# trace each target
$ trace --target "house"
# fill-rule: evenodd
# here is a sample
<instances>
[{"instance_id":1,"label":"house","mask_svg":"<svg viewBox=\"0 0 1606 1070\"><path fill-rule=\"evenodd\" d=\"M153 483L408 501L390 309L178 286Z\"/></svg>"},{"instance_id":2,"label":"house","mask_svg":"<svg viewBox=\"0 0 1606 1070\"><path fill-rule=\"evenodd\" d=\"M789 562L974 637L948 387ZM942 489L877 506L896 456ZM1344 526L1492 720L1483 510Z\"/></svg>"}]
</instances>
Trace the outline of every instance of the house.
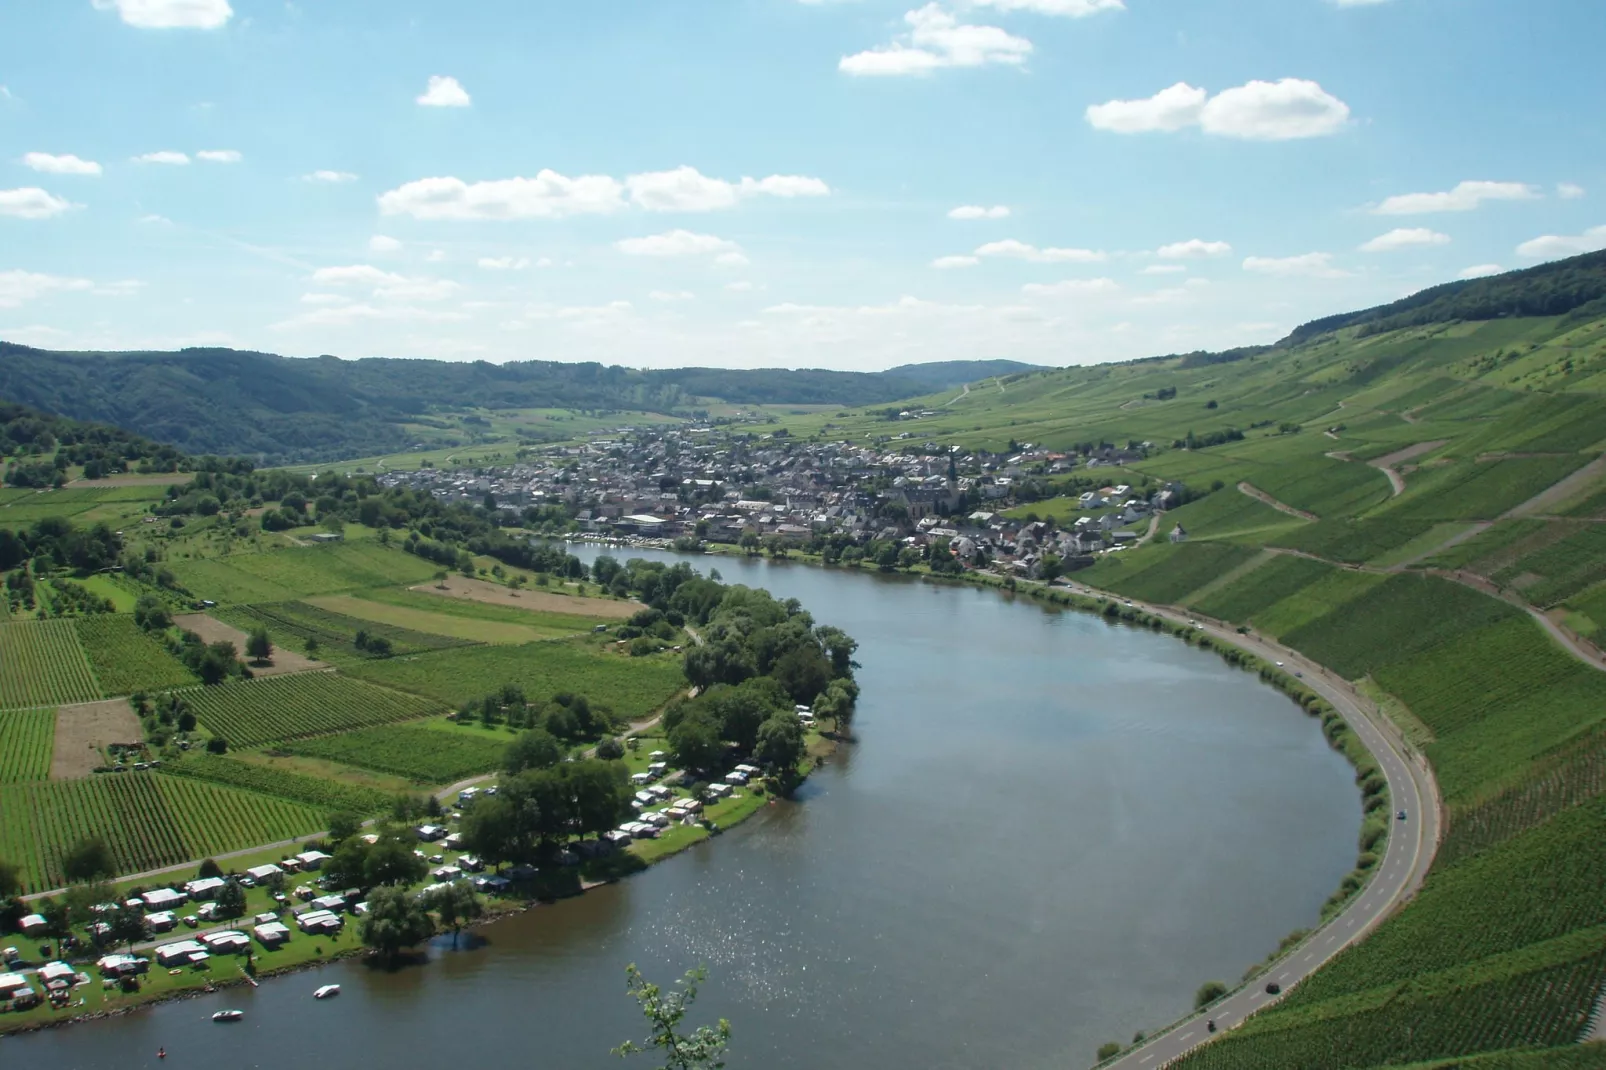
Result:
<instances>
[{"instance_id":1,"label":"house","mask_svg":"<svg viewBox=\"0 0 1606 1070\"><path fill-rule=\"evenodd\" d=\"M23 975L16 973L0 973L0 1001L13 999L20 994L26 991L31 991L28 979Z\"/></svg>"},{"instance_id":2,"label":"house","mask_svg":"<svg viewBox=\"0 0 1606 1070\"><path fill-rule=\"evenodd\" d=\"M299 916L295 920L297 927L305 934L316 934L337 933L343 926L343 920L341 916L327 909L310 911Z\"/></svg>"},{"instance_id":3,"label":"house","mask_svg":"<svg viewBox=\"0 0 1606 1070\"><path fill-rule=\"evenodd\" d=\"M196 940L187 940L156 947L156 956L158 963L164 967L182 966L191 962L204 960L207 955L206 947ZM199 954L202 959L193 958Z\"/></svg>"},{"instance_id":4,"label":"house","mask_svg":"<svg viewBox=\"0 0 1606 1070\"><path fill-rule=\"evenodd\" d=\"M22 918L19 923L19 928L23 935L31 937L44 934L49 927L49 923L45 917L39 914L31 914Z\"/></svg>"},{"instance_id":5,"label":"house","mask_svg":"<svg viewBox=\"0 0 1606 1070\"><path fill-rule=\"evenodd\" d=\"M296 858L303 871L317 871L332 856L320 851L313 850L298 854Z\"/></svg>"},{"instance_id":6,"label":"house","mask_svg":"<svg viewBox=\"0 0 1606 1070\"><path fill-rule=\"evenodd\" d=\"M1168 536L1170 542L1174 544L1178 544L1186 541L1188 534L1179 522Z\"/></svg>"},{"instance_id":7,"label":"house","mask_svg":"<svg viewBox=\"0 0 1606 1070\"><path fill-rule=\"evenodd\" d=\"M314 911L329 911L338 913L346 908L347 901L344 895L328 895L313 899L310 904Z\"/></svg>"},{"instance_id":8,"label":"house","mask_svg":"<svg viewBox=\"0 0 1606 1070\"><path fill-rule=\"evenodd\" d=\"M485 863L475 855L465 854L459 857L456 864L466 872L475 873L483 871L485 867Z\"/></svg>"},{"instance_id":9,"label":"house","mask_svg":"<svg viewBox=\"0 0 1606 1070\"><path fill-rule=\"evenodd\" d=\"M416 833L420 841L431 842L442 839L449 833L445 827L429 824L417 827Z\"/></svg>"},{"instance_id":10,"label":"house","mask_svg":"<svg viewBox=\"0 0 1606 1070\"><path fill-rule=\"evenodd\" d=\"M66 963L58 961L53 961L39 968L37 974L40 981L48 986L54 982L64 982L70 985L76 980L76 971Z\"/></svg>"},{"instance_id":11,"label":"house","mask_svg":"<svg viewBox=\"0 0 1606 1070\"><path fill-rule=\"evenodd\" d=\"M709 794L718 798L724 798L728 796L732 793L733 789L729 784L720 783L710 784L707 790Z\"/></svg>"},{"instance_id":12,"label":"house","mask_svg":"<svg viewBox=\"0 0 1606 1070\"><path fill-rule=\"evenodd\" d=\"M186 894L172 889L163 888L146 892L140 897L146 909L159 911L174 909L186 903L188 898Z\"/></svg>"},{"instance_id":13,"label":"house","mask_svg":"<svg viewBox=\"0 0 1606 1070\"><path fill-rule=\"evenodd\" d=\"M249 950L250 938L240 931L225 930L205 935L201 939L210 954L236 954Z\"/></svg>"},{"instance_id":14,"label":"house","mask_svg":"<svg viewBox=\"0 0 1606 1070\"><path fill-rule=\"evenodd\" d=\"M247 869L244 873L253 881L259 883L266 881L276 876L283 876L284 870L274 864L265 864Z\"/></svg>"},{"instance_id":15,"label":"house","mask_svg":"<svg viewBox=\"0 0 1606 1070\"><path fill-rule=\"evenodd\" d=\"M170 911L147 913L144 918L144 922L148 931L154 934L168 932L175 928L177 923L176 913Z\"/></svg>"},{"instance_id":16,"label":"house","mask_svg":"<svg viewBox=\"0 0 1606 1070\"><path fill-rule=\"evenodd\" d=\"M210 877L190 881L184 885L184 890L193 900L205 900L214 898L227 882L221 877Z\"/></svg>"},{"instance_id":17,"label":"house","mask_svg":"<svg viewBox=\"0 0 1606 1070\"><path fill-rule=\"evenodd\" d=\"M255 926L253 931L259 941L265 948L272 949L279 947L291 938L291 930L280 922L267 922Z\"/></svg>"},{"instance_id":18,"label":"house","mask_svg":"<svg viewBox=\"0 0 1606 1070\"><path fill-rule=\"evenodd\" d=\"M494 875L475 877L472 883L478 891L489 894L496 894L506 891L511 885L511 881L503 877Z\"/></svg>"},{"instance_id":19,"label":"house","mask_svg":"<svg viewBox=\"0 0 1606 1070\"><path fill-rule=\"evenodd\" d=\"M463 871L460 867L453 865L444 865L432 871L430 875L437 881L447 883L453 882L462 877Z\"/></svg>"},{"instance_id":20,"label":"house","mask_svg":"<svg viewBox=\"0 0 1606 1070\"><path fill-rule=\"evenodd\" d=\"M105 977L117 977L125 975L136 975L147 971L150 963L146 958L127 955L115 954L98 959L96 964Z\"/></svg>"}]
</instances>

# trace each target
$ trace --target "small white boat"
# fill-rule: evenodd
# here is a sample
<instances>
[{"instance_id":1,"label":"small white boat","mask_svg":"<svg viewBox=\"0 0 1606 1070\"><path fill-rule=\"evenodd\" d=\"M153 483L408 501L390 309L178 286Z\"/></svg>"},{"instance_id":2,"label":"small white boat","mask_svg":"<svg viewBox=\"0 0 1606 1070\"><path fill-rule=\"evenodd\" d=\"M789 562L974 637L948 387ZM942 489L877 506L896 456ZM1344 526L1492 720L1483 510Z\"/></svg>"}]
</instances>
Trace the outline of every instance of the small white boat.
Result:
<instances>
[{"instance_id":1,"label":"small white boat","mask_svg":"<svg viewBox=\"0 0 1606 1070\"><path fill-rule=\"evenodd\" d=\"M340 995L340 985L336 984L331 984L317 988L314 993L314 998L320 1000L329 998Z\"/></svg>"},{"instance_id":2,"label":"small white boat","mask_svg":"<svg viewBox=\"0 0 1606 1070\"><path fill-rule=\"evenodd\" d=\"M234 1022L242 1020L244 1016L244 1011L236 1009L226 1009L215 1012L212 1016L213 1022Z\"/></svg>"}]
</instances>

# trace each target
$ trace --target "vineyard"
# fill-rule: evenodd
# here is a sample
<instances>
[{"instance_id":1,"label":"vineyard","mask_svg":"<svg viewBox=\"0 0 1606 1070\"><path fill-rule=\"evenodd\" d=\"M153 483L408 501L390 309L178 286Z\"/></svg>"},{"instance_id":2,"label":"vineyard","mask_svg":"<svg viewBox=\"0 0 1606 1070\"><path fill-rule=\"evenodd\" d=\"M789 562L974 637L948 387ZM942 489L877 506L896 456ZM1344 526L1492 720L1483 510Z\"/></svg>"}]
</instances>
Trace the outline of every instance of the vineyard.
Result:
<instances>
[{"instance_id":1,"label":"vineyard","mask_svg":"<svg viewBox=\"0 0 1606 1070\"><path fill-rule=\"evenodd\" d=\"M1349 603L1385 581L1385 575L1346 570L1333 570L1307 587L1254 614L1252 620L1257 629L1273 636L1281 636L1313 622Z\"/></svg>"},{"instance_id":2,"label":"vineyard","mask_svg":"<svg viewBox=\"0 0 1606 1070\"><path fill-rule=\"evenodd\" d=\"M511 735L502 741L466 731L461 734L404 726L394 726L318 737L293 743L286 748L293 753L403 777L425 785L447 784L474 775L490 772L501 766Z\"/></svg>"},{"instance_id":3,"label":"vineyard","mask_svg":"<svg viewBox=\"0 0 1606 1070\"><path fill-rule=\"evenodd\" d=\"M439 636L452 636L467 642L517 644L589 632L597 622L596 618L527 611L461 599L448 599L413 591L397 590L386 594L407 595L424 600L424 605L406 605L387 598L378 601L365 591L363 596L335 595L308 599L316 606L368 622ZM507 618L442 611L444 605L482 607L488 610L508 612Z\"/></svg>"},{"instance_id":4,"label":"vineyard","mask_svg":"<svg viewBox=\"0 0 1606 1070\"><path fill-rule=\"evenodd\" d=\"M215 611L213 616L248 633L257 626L266 627L275 644L303 651L308 640L316 640L319 658L334 660L354 660L373 656L355 646L355 636L360 631L389 641L394 654L401 655L472 645L471 641L363 620L298 601L237 606Z\"/></svg>"},{"instance_id":5,"label":"vineyard","mask_svg":"<svg viewBox=\"0 0 1606 1070\"><path fill-rule=\"evenodd\" d=\"M1290 555L1280 555L1198 602L1192 603L1200 612L1221 620L1236 622L1247 621L1255 614L1317 582L1334 571L1333 567L1311 559Z\"/></svg>"},{"instance_id":6,"label":"vineyard","mask_svg":"<svg viewBox=\"0 0 1606 1070\"><path fill-rule=\"evenodd\" d=\"M196 678L155 639L139 628L130 616L101 614L76 619L73 623L104 695L123 696L139 691L153 691L196 684Z\"/></svg>"},{"instance_id":7,"label":"vineyard","mask_svg":"<svg viewBox=\"0 0 1606 1070\"><path fill-rule=\"evenodd\" d=\"M1233 485L1167 513L1163 519L1161 533L1168 533L1175 524L1180 524L1194 538L1221 538L1237 540L1252 536L1263 537L1269 532L1305 526L1308 522L1281 512L1259 500L1236 490Z\"/></svg>"},{"instance_id":8,"label":"vineyard","mask_svg":"<svg viewBox=\"0 0 1606 1070\"><path fill-rule=\"evenodd\" d=\"M71 620L54 619L0 624L0 693L0 710L91 701L100 698L101 694Z\"/></svg>"},{"instance_id":9,"label":"vineyard","mask_svg":"<svg viewBox=\"0 0 1606 1070\"><path fill-rule=\"evenodd\" d=\"M421 583L433 576L437 566L426 560L372 541L352 541L323 546L288 548L265 553L246 553L217 558L170 561L169 566L189 590L224 603L274 602L362 588Z\"/></svg>"},{"instance_id":10,"label":"vineyard","mask_svg":"<svg viewBox=\"0 0 1606 1070\"><path fill-rule=\"evenodd\" d=\"M19 864L25 894L62 885L61 858L76 843L92 835L104 839L111 851L117 873L129 874L317 831L323 819L320 811L294 803L196 781L149 773L135 773L86 779L21 785L0 785L0 856Z\"/></svg>"},{"instance_id":11,"label":"vineyard","mask_svg":"<svg viewBox=\"0 0 1606 1070\"><path fill-rule=\"evenodd\" d=\"M1464 461L1433 471L1389 507L1385 514L1391 519L1433 520L1494 519L1551 486L1591 459L1580 454L1557 457L1512 457L1489 462Z\"/></svg>"},{"instance_id":12,"label":"vineyard","mask_svg":"<svg viewBox=\"0 0 1606 1070\"><path fill-rule=\"evenodd\" d=\"M1389 482L1382 472L1363 464L1342 462L1324 458L1314 458L1295 462L1264 466L1255 476L1255 485L1284 503L1324 518L1353 515L1388 499L1390 494Z\"/></svg>"},{"instance_id":13,"label":"vineyard","mask_svg":"<svg viewBox=\"0 0 1606 1070\"><path fill-rule=\"evenodd\" d=\"M227 739L231 747L244 749L283 740L366 727L421 717L440 710L440 704L369 685L327 671L265 678L184 692L184 697L202 725L213 734Z\"/></svg>"},{"instance_id":14,"label":"vineyard","mask_svg":"<svg viewBox=\"0 0 1606 1070\"><path fill-rule=\"evenodd\" d=\"M1332 519L1306 525L1268 537L1268 543L1280 547L1303 551L1323 558L1350 563L1362 564L1402 547L1428 532L1437 522L1430 519L1397 518L1391 515L1388 519Z\"/></svg>"},{"instance_id":15,"label":"vineyard","mask_svg":"<svg viewBox=\"0 0 1606 1070\"><path fill-rule=\"evenodd\" d=\"M1563 600L1606 577L1606 525L1586 524L1580 526L1566 537L1515 561L1492 577L1503 585L1519 586L1527 600L1536 605L1547 606Z\"/></svg>"},{"instance_id":16,"label":"vineyard","mask_svg":"<svg viewBox=\"0 0 1606 1070\"><path fill-rule=\"evenodd\" d=\"M630 658L622 653L607 652L588 641L547 641L518 647L479 646L402 658L368 661L348 667L352 675L457 706L512 684L521 688L530 699L544 700L562 692L581 694L618 717L633 720L649 715L686 685L678 655Z\"/></svg>"},{"instance_id":17,"label":"vineyard","mask_svg":"<svg viewBox=\"0 0 1606 1070\"><path fill-rule=\"evenodd\" d=\"M54 709L29 709L0 712L0 784L42 780L49 778L53 753L56 713Z\"/></svg>"},{"instance_id":18,"label":"vineyard","mask_svg":"<svg viewBox=\"0 0 1606 1070\"><path fill-rule=\"evenodd\" d=\"M385 793L336 781L278 770L226 757L207 754L193 754L164 769L164 773L228 786L318 807L325 812L340 810L361 814L373 813L386 807L391 799Z\"/></svg>"}]
</instances>

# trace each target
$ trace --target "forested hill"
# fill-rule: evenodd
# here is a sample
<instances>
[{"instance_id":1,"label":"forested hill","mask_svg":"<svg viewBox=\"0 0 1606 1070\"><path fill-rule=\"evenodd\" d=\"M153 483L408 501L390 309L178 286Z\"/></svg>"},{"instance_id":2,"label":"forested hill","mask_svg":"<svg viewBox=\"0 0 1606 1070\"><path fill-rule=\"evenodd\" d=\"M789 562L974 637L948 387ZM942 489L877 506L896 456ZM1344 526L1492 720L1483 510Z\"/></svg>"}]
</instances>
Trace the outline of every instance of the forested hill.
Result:
<instances>
[{"instance_id":1,"label":"forested hill","mask_svg":"<svg viewBox=\"0 0 1606 1070\"><path fill-rule=\"evenodd\" d=\"M161 473L187 470L191 460L172 447L109 425L83 422L7 402L0 402L0 457L5 460L4 481L10 486L41 487L58 486L67 481L70 468L79 468L84 478L94 479L126 472Z\"/></svg>"},{"instance_id":2,"label":"forested hill","mask_svg":"<svg viewBox=\"0 0 1606 1070\"><path fill-rule=\"evenodd\" d=\"M273 462L328 460L396 451L415 443L419 432L404 425L428 414L471 408L551 408L635 412L695 412L711 399L736 404L857 404L892 401L960 384L973 369L978 377L997 373L990 362L905 367L896 373L855 373L818 370L735 370L700 368L645 371L593 363L519 362L500 365L404 359L299 359L231 349L188 349L177 352L53 352L0 342L0 397L71 417L130 428L193 453L249 453Z\"/></svg>"}]
</instances>

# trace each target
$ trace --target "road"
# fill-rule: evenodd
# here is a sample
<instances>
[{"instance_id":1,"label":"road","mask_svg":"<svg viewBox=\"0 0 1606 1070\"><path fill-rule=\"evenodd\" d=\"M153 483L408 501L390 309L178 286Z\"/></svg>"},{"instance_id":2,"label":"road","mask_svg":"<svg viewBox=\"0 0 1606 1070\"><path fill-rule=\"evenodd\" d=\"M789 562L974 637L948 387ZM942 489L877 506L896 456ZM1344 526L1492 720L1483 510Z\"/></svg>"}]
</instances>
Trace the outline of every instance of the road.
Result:
<instances>
[{"instance_id":1,"label":"road","mask_svg":"<svg viewBox=\"0 0 1606 1070\"><path fill-rule=\"evenodd\" d=\"M1437 847L1442 819L1440 798L1429 765L1380 714L1375 721L1351 686L1292 650L1258 637L1238 634L1228 627L1168 607L1143 605L1147 611L1181 622L1198 619L1210 636L1302 674L1302 682L1331 702L1373 755L1388 782L1392 809L1406 811L1407 820L1391 822L1392 834L1372 880L1341 912L1255 979L1251 985L1238 989L1203 1012L1194 1014L1105 1065L1102 1070L1158 1070L1212 1039L1207 1023L1214 1020L1218 1037L1226 1034L1254 1013L1280 1000L1264 991L1266 983L1277 982L1284 995L1344 949L1367 934L1416 891L1427 874ZM1072 587L1080 593L1108 596L1106 592Z\"/></svg>"}]
</instances>

